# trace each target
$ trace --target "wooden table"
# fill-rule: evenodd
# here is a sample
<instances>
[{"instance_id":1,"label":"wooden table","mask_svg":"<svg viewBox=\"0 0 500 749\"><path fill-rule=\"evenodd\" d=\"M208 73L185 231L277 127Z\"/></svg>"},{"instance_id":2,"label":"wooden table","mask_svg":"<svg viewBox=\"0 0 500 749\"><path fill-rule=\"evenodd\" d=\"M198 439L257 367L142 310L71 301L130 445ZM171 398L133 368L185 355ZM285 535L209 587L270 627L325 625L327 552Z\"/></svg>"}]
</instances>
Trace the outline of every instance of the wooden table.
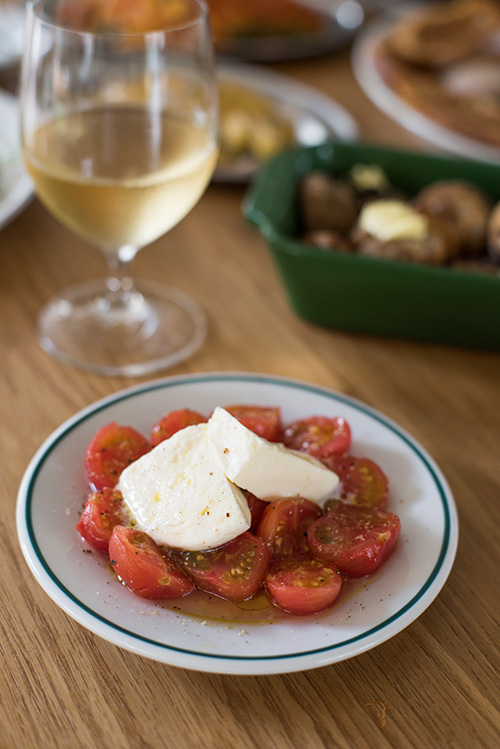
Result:
<instances>
[{"instance_id":1,"label":"wooden table","mask_svg":"<svg viewBox=\"0 0 500 749\"><path fill-rule=\"evenodd\" d=\"M242 677L190 672L150 661L122 650L84 630L53 603L33 579L18 546L14 516L17 489L26 465L41 442L64 420L92 401L136 382L132 379L95 377L59 364L37 346L35 317L44 300L66 285L103 274L101 256L57 223L36 200L0 234L2 269L0 281L2 376L0 380L3 514L0 522L2 611L0 618L2 670L0 693L0 748L5 749L77 747L202 749L284 747L315 749L398 747L489 749L500 745L499 639L500 487L500 357L496 354L356 335L323 329L296 318L290 309L263 241L239 214L244 189L213 184L197 207L175 230L139 254L136 275L162 279L194 295L209 314L210 331L203 349L170 374L226 370L262 372L307 380L349 394L381 410L416 437L439 463L454 492L462 525L457 560L442 593L420 618L393 639L356 658L316 670L289 675ZM375 109L359 90L351 74L347 53L312 61L279 65L278 69L316 86L348 107L360 123L365 140L425 148Z\"/></svg>"}]
</instances>

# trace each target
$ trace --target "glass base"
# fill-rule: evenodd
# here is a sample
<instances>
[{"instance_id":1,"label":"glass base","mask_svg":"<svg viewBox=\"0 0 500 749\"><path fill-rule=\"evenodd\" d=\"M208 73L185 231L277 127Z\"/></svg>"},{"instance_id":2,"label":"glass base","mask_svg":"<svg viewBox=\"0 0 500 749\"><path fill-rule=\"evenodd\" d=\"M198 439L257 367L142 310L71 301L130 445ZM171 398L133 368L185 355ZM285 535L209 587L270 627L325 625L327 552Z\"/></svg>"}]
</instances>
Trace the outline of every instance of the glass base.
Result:
<instances>
[{"instance_id":1,"label":"glass base","mask_svg":"<svg viewBox=\"0 0 500 749\"><path fill-rule=\"evenodd\" d=\"M64 290L43 308L39 317L39 340L43 349L63 362L98 374L111 375L142 376L170 367L191 356L203 344L207 331L206 316L197 303L180 291L154 282L140 281L124 296L113 295L104 279L77 285Z\"/></svg>"}]
</instances>

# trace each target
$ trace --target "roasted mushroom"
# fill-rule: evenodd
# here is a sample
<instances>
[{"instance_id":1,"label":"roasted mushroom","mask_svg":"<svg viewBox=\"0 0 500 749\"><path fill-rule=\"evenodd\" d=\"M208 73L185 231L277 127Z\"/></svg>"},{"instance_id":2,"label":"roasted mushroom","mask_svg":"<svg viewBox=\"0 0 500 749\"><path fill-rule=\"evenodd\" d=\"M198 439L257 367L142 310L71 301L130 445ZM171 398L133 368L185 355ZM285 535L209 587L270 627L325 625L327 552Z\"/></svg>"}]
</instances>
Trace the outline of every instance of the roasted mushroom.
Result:
<instances>
[{"instance_id":1,"label":"roasted mushroom","mask_svg":"<svg viewBox=\"0 0 500 749\"><path fill-rule=\"evenodd\" d=\"M331 230L322 229L324 230L315 230L308 232L301 237L301 240L304 244L311 245L324 250L342 252L352 252L353 248L346 237L338 232Z\"/></svg>"},{"instance_id":2,"label":"roasted mushroom","mask_svg":"<svg viewBox=\"0 0 500 749\"><path fill-rule=\"evenodd\" d=\"M357 218L357 202L355 193L352 187L344 181L339 180L323 172L313 171L306 175L301 181L299 188L299 200L301 209L302 225L305 232L317 230L330 230L344 234L350 230Z\"/></svg>"},{"instance_id":3,"label":"roasted mushroom","mask_svg":"<svg viewBox=\"0 0 500 749\"><path fill-rule=\"evenodd\" d=\"M361 213L356 227L352 234L352 239L360 255L436 266L446 264L450 251L448 239L439 224L435 224L432 219L419 213L409 204L402 201L390 200L378 200L366 204Z\"/></svg>"},{"instance_id":4,"label":"roasted mushroom","mask_svg":"<svg viewBox=\"0 0 500 749\"><path fill-rule=\"evenodd\" d=\"M459 239L456 254L463 252L479 254L484 251L489 214L491 210L490 201L475 186L463 181L441 180L431 184L419 193L414 202L415 207L422 213L430 217L436 218L449 226L449 230L455 232Z\"/></svg>"},{"instance_id":5,"label":"roasted mushroom","mask_svg":"<svg viewBox=\"0 0 500 749\"><path fill-rule=\"evenodd\" d=\"M490 215L487 230L487 249L490 259L496 264L500 265L500 202L493 209Z\"/></svg>"}]
</instances>

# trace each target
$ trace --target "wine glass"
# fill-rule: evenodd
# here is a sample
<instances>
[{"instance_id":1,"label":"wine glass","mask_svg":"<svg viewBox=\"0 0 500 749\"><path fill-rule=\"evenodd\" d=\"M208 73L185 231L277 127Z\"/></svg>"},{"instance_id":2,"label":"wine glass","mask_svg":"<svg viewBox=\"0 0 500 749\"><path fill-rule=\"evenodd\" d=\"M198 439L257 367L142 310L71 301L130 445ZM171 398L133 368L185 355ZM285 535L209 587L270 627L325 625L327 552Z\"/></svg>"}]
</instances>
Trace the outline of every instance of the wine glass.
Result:
<instances>
[{"instance_id":1,"label":"wine glass","mask_svg":"<svg viewBox=\"0 0 500 749\"><path fill-rule=\"evenodd\" d=\"M180 291L155 281L133 282L130 266L138 250L157 239L179 222L197 203L211 178L218 157L218 110L213 48L205 0L167 0L157 5L163 17L129 27L126 17L106 18L88 12L88 8L107 10L117 4L60 0L34 0L28 7L21 84L21 116L23 153L39 199L64 225L102 250L108 267L108 278L69 287L48 303L39 316L39 335L42 348L65 362L101 374L143 375L175 364L191 355L204 342L207 319L197 303Z\"/></svg>"}]
</instances>

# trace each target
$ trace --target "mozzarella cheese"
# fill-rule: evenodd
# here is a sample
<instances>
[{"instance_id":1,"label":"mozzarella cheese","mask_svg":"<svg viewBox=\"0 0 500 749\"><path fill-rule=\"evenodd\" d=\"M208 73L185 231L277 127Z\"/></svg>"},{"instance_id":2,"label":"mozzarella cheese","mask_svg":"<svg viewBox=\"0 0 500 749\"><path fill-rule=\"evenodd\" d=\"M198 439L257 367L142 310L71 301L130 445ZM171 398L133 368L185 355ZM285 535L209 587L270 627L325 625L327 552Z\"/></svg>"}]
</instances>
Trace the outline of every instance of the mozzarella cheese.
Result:
<instances>
[{"instance_id":1,"label":"mozzarella cheese","mask_svg":"<svg viewBox=\"0 0 500 749\"><path fill-rule=\"evenodd\" d=\"M229 479L240 487L251 492L261 499L269 501L281 497L303 497L321 503L331 496L338 483L338 476L317 460L306 454L289 449L279 444L269 442L255 434L222 408L217 407L208 422L207 435L216 452L222 470Z\"/></svg>"},{"instance_id":2,"label":"mozzarella cheese","mask_svg":"<svg viewBox=\"0 0 500 749\"><path fill-rule=\"evenodd\" d=\"M159 544L189 550L204 550L222 545L250 528L251 516L244 493L226 477L221 468L214 447L207 438L207 423L187 427L161 443L151 451L127 467L122 473L117 487L122 493L125 503L136 522L136 527L147 533Z\"/></svg>"}]
</instances>

